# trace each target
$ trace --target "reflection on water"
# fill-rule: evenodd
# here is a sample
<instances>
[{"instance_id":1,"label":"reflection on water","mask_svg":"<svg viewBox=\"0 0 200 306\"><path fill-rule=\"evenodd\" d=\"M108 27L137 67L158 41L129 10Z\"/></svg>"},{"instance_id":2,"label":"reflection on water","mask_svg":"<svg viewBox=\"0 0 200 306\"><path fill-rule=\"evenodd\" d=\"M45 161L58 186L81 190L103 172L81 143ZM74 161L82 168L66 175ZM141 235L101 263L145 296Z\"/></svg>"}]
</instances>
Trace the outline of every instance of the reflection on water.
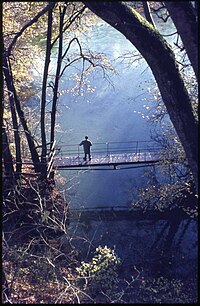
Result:
<instances>
[{"instance_id":1,"label":"reflection on water","mask_svg":"<svg viewBox=\"0 0 200 306\"><path fill-rule=\"evenodd\" d=\"M75 223L72 218L69 229L72 244L79 250L79 256L86 261L89 259L88 255L99 245L105 246L106 245L112 249L114 249L126 267L136 265L139 269L143 269L157 275L164 275L168 277L186 278L197 275L197 255L198 251L197 242L197 221L187 218L180 218L173 212L169 218L165 220L161 216L160 220L147 219L139 218L125 221L121 220L115 221L96 221L86 218L80 218L77 226L77 219Z\"/></svg>"}]
</instances>

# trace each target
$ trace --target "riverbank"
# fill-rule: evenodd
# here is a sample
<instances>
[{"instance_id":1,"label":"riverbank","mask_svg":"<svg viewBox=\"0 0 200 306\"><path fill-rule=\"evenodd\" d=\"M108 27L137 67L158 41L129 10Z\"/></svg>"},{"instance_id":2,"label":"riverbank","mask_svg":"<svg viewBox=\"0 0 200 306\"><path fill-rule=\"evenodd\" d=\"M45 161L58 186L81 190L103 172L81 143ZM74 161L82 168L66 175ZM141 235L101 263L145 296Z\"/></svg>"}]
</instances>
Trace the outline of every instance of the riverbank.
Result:
<instances>
[{"instance_id":1,"label":"riverbank","mask_svg":"<svg viewBox=\"0 0 200 306\"><path fill-rule=\"evenodd\" d=\"M102 221L69 220L70 213L68 205L64 200L55 186L53 181L43 182L27 180L26 186L18 184L13 190L4 190L3 223L3 272L5 277L3 281L3 303L39 304L66 303L70 304L83 303L95 304L100 303L148 303L197 303L197 274L195 269L197 265L193 258L182 258L175 253L171 253L171 257L167 257L167 252L161 257L163 249L160 244L159 236L165 227L164 238L169 238L165 242L172 241L173 226L167 226L164 222L149 220L138 220L120 221L112 220L102 223ZM189 268L191 273L184 276L174 270L174 274L169 274L177 262L184 272ZM179 232L178 240L188 228L188 224L184 220L185 224ZM111 278L107 275L115 275L115 286L111 291ZM116 257L120 260L113 266L112 258ZM97 249L99 245L104 255L98 254ZM81 265L85 270L84 275L79 273ZM187 246L186 250L191 254L187 238L186 240ZM154 247L150 254L149 246ZM73 226L76 230L71 236ZM90 233L93 237L85 236ZM95 235L93 230L94 226L96 230ZM105 279L108 286L105 288ZM103 231L99 231L100 227Z\"/></svg>"}]
</instances>

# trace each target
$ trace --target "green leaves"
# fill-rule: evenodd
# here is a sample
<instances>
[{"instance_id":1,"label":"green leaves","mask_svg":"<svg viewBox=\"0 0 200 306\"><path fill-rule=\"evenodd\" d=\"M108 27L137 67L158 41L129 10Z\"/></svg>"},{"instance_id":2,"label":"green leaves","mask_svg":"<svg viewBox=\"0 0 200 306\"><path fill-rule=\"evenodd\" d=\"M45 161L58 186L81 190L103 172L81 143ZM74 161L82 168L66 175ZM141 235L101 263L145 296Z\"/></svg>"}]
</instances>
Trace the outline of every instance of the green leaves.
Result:
<instances>
[{"instance_id":1,"label":"green leaves","mask_svg":"<svg viewBox=\"0 0 200 306\"><path fill-rule=\"evenodd\" d=\"M92 290L95 290L100 287L104 291L108 292L114 288L117 284L118 282L117 273L117 269L119 266L121 262L119 257L115 254L114 250L112 250L106 246L105 247L99 246L96 250L94 257L93 257L89 263L82 261L80 267L76 268L76 270L78 273L80 277L84 277L88 279L87 280L91 284Z\"/></svg>"},{"instance_id":2,"label":"green leaves","mask_svg":"<svg viewBox=\"0 0 200 306\"><path fill-rule=\"evenodd\" d=\"M48 218L50 214L51 213L47 210L45 210L43 215L42 218L42 222L48 221L47 220Z\"/></svg>"}]
</instances>

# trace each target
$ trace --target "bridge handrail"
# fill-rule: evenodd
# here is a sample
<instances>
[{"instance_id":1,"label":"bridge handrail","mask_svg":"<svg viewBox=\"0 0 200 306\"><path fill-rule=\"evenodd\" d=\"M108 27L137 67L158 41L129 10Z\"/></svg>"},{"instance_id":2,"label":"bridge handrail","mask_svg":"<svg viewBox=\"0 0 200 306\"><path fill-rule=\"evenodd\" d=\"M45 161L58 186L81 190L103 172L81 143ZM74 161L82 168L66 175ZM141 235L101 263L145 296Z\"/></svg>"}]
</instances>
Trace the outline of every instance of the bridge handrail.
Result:
<instances>
[{"instance_id":1,"label":"bridge handrail","mask_svg":"<svg viewBox=\"0 0 200 306\"><path fill-rule=\"evenodd\" d=\"M55 154L56 154L56 141L55 139L50 149L50 151L48 155L48 159L47 174L47 178L50 177L53 167Z\"/></svg>"},{"instance_id":2,"label":"bridge handrail","mask_svg":"<svg viewBox=\"0 0 200 306\"><path fill-rule=\"evenodd\" d=\"M127 141L125 142L105 142L93 143L92 149L92 154L105 154L110 155L108 154L122 153L126 153L131 152L135 153L142 152L157 152L161 150L161 147L153 141ZM59 151L58 155L64 156L62 155L69 156L80 155L80 148L79 144L68 144L60 146L60 153ZM100 148L97 147L100 145L104 145L104 147ZM124 143L125 144L129 144L129 146L124 146ZM114 147L117 143L118 147ZM145 143L147 145L145 147L143 146ZM147 144L151 144L151 146L147 146L148 145ZM123 146L119 146L119 145L123 145ZM64 150L61 149L64 148ZM82 153L82 148L81 151Z\"/></svg>"},{"instance_id":3,"label":"bridge handrail","mask_svg":"<svg viewBox=\"0 0 200 306\"><path fill-rule=\"evenodd\" d=\"M134 141L114 141L98 142L93 142L93 145L102 144L115 144L130 143L152 143L156 144L156 143L150 140L151 141L147 140L149 141L143 140L138 140ZM79 146L79 144L75 143L73 144L64 144L60 147L69 146Z\"/></svg>"}]
</instances>

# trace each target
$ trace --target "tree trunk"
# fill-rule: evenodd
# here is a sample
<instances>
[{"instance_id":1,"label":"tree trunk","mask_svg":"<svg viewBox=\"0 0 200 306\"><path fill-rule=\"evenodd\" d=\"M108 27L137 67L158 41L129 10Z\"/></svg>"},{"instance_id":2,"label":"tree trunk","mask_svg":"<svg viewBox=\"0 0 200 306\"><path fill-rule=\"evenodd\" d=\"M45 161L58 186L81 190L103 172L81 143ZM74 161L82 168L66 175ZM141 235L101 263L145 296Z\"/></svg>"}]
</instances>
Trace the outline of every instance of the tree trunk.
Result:
<instances>
[{"instance_id":1,"label":"tree trunk","mask_svg":"<svg viewBox=\"0 0 200 306\"><path fill-rule=\"evenodd\" d=\"M189 1L183 2L184 1L179 2L173 1L164 1L165 5L176 27L178 32L180 35L186 51L189 59L191 63L197 78L198 80L198 28L197 19L193 8L191 3Z\"/></svg>"},{"instance_id":2,"label":"tree trunk","mask_svg":"<svg viewBox=\"0 0 200 306\"><path fill-rule=\"evenodd\" d=\"M40 172L40 163L38 153L37 153L33 139L29 130L24 116L24 112L22 111L20 103L17 96L12 77L12 74L8 65L7 60L5 54L5 52L3 52L3 70L7 86L8 89L10 93L10 97L12 97L14 103L20 120L26 135L27 140L31 154L32 159L34 166L36 172Z\"/></svg>"},{"instance_id":3,"label":"tree trunk","mask_svg":"<svg viewBox=\"0 0 200 306\"><path fill-rule=\"evenodd\" d=\"M24 114L23 110L21 108L20 102L18 99L15 88L13 86L13 91L15 99L15 101L17 112L24 130L29 147L31 155L32 160L34 165L35 172L37 173L41 172L41 164L39 158L38 152L37 152L33 138L30 131L29 131L28 127Z\"/></svg>"},{"instance_id":4,"label":"tree trunk","mask_svg":"<svg viewBox=\"0 0 200 306\"><path fill-rule=\"evenodd\" d=\"M11 180L11 182L14 176L14 172L12 156L10 150L5 126L2 126L2 149L3 155L2 153L3 160L5 171L6 176L10 177Z\"/></svg>"},{"instance_id":5,"label":"tree trunk","mask_svg":"<svg viewBox=\"0 0 200 306\"><path fill-rule=\"evenodd\" d=\"M181 142L183 146L194 177L195 183L197 189L198 177L198 125L194 117L190 99L181 76L177 67L173 51L157 30L132 8L120 2L90 2L84 1L84 4L100 17L123 34L138 50L143 56L149 65L156 80L161 94L169 114L171 120L175 128Z\"/></svg>"},{"instance_id":6,"label":"tree trunk","mask_svg":"<svg viewBox=\"0 0 200 306\"><path fill-rule=\"evenodd\" d=\"M17 178L19 174L21 172L22 165L21 154L20 139L18 127L18 122L16 113L14 97L13 93L13 89L12 78L10 74L10 71L8 62L5 56L5 52L4 51L3 58L3 68L5 79L6 85L8 90L8 94L9 98L10 106L12 121L14 133L15 145L16 162L16 166ZM4 139L5 141L5 137L4 135Z\"/></svg>"},{"instance_id":7,"label":"tree trunk","mask_svg":"<svg viewBox=\"0 0 200 306\"><path fill-rule=\"evenodd\" d=\"M46 175L47 165L46 163L47 151L46 132L45 127L45 113L46 101L46 97L47 83L49 66L50 62L51 51L51 47L52 27L52 16L53 6L48 12L48 24L47 35L46 50L46 54L44 70L43 77L42 91L41 104L41 133L42 147L41 160L43 167L42 171L44 175Z\"/></svg>"},{"instance_id":8,"label":"tree trunk","mask_svg":"<svg viewBox=\"0 0 200 306\"><path fill-rule=\"evenodd\" d=\"M51 115L51 137L50 139L51 145L52 147L55 137L55 129L56 113L58 94L58 90L60 75L62 61L62 57L63 39L63 26L64 16L66 11L66 7L65 6L62 13L60 10L60 23L59 30L60 34L59 39L59 47L58 52L57 67L56 71L55 82L53 90L54 94L53 95L53 99Z\"/></svg>"},{"instance_id":9,"label":"tree trunk","mask_svg":"<svg viewBox=\"0 0 200 306\"><path fill-rule=\"evenodd\" d=\"M145 17L149 23L150 22L154 27L155 28L156 28L151 14L150 9L148 2L149 1L142 1L143 5L143 6Z\"/></svg>"}]
</instances>

